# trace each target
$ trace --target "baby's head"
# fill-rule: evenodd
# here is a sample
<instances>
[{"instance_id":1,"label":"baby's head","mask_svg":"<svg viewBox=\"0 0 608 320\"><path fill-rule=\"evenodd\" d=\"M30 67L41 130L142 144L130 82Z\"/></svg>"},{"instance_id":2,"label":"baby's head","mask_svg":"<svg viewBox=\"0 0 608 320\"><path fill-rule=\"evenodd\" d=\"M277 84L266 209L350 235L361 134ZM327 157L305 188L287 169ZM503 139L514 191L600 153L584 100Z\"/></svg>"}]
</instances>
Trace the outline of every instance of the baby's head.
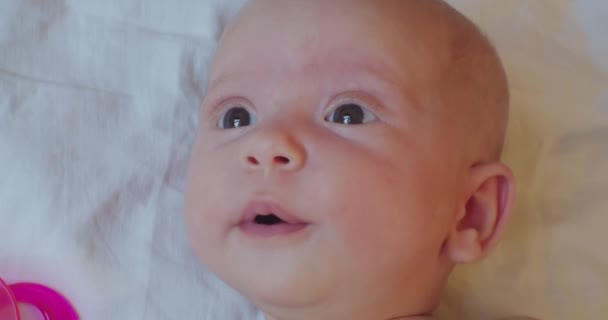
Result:
<instances>
[{"instance_id":1,"label":"baby's head","mask_svg":"<svg viewBox=\"0 0 608 320\"><path fill-rule=\"evenodd\" d=\"M502 233L513 203L513 178L509 169L499 162L504 138L509 101L505 73L493 48L472 23L440 0L256 0L249 2L223 34L211 69L208 91L202 107L199 133L193 150L185 199L188 230L195 250L206 266L263 310L269 319L287 320L312 319L351 319L376 320L429 314L435 308L450 271L457 264L475 261L487 255Z\"/></svg>"}]
</instances>

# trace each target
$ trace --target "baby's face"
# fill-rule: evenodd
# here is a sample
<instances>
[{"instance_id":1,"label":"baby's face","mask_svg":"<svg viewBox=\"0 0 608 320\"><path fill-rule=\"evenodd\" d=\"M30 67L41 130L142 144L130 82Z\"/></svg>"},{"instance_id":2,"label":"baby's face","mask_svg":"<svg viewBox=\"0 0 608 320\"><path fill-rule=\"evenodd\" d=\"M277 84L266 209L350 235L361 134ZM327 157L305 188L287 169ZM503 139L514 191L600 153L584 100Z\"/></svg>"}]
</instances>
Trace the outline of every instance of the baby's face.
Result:
<instances>
[{"instance_id":1,"label":"baby's face","mask_svg":"<svg viewBox=\"0 0 608 320\"><path fill-rule=\"evenodd\" d=\"M457 194L463 173L457 145L446 120L431 105L435 100L430 82L437 68L422 48L407 42L419 41L414 34L395 34L395 26L364 10L348 12L348 16L330 12L327 19L303 3L301 8L283 8L288 14L252 11L229 30L222 40L211 71L209 87L201 112L200 129L192 154L186 197L187 225L196 252L211 271L259 305L278 312L283 308L304 308L317 305L330 306L339 314L340 308L353 305L394 306L397 298L413 308L425 308L438 289L439 277L446 273L441 247L454 220L461 195ZM341 10L330 6L323 10Z\"/></svg>"}]
</instances>

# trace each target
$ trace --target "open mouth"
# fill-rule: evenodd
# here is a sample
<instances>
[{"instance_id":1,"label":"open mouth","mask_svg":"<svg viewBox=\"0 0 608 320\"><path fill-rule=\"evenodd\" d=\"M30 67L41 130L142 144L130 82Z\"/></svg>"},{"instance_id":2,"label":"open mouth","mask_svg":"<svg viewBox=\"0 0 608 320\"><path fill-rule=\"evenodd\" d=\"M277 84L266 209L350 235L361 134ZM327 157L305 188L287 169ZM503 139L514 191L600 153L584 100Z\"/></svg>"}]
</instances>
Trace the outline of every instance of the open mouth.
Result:
<instances>
[{"instance_id":1,"label":"open mouth","mask_svg":"<svg viewBox=\"0 0 608 320\"><path fill-rule=\"evenodd\" d=\"M300 220L289 212L281 208L277 205L273 203L263 202L251 202L245 209L239 227L246 234L252 236L265 237L285 235L297 232L307 227L309 224Z\"/></svg>"},{"instance_id":2,"label":"open mouth","mask_svg":"<svg viewBox=\"0 0 608 320\"><path fill-rule=\"evenodd\" d=\"M273 214L269 214L263 215L259 214L257 215L256 215L253 221L256 224L261 225L272 226L274 225L288 223L277 216Z\"/></svg>"}]
</instances>

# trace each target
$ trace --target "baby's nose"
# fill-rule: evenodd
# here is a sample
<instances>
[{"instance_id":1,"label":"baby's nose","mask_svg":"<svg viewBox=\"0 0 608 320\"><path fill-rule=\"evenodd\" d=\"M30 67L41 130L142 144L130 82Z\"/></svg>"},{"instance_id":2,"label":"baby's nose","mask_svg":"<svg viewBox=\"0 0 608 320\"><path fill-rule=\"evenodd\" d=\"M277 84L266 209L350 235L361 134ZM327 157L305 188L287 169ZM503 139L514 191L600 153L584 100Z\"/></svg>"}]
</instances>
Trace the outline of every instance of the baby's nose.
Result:
<instances>
[{"instance_id":1,"label":"baby's nose","mask_svg":"<svg viewBox=\"0 0 608 320\"><path fill-rule=\"evenodd\" d=\"M279 129L262 129L252 136L241 158L241 161L244 167L249 170L260 170L266 173L275 170L289 170L294 171L299 169L303 166L305 159L305 151L301 144L296 141L295 138L283 130Z\"/></svg>"}]
</instances>

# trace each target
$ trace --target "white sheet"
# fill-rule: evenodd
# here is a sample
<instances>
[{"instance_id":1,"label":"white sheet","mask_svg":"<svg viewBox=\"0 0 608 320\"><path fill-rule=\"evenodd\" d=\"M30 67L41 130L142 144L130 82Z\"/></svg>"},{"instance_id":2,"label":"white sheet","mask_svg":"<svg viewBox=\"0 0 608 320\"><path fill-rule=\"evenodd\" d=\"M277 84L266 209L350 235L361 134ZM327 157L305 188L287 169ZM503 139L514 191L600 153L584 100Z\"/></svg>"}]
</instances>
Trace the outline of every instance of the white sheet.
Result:
<instances>
[{"instance_id":1,"label":"white sheet","mask_svg":"<svg viewBox=\"0 0 608 320\"><path fill-rule=\"evenodd\" d=\"M255 319L255 310L239 296L201 268L190 252L182 229L181 202L185 164L196 125L195 114L202 97L208 63L220 26L241 1L178 0L174 1L109 0L0 0L0 276L9 281L39 281L59 289L73 301L84 319ZM514 314L525 314L546 319L601 319L608 315L608 255L604 247L608 239L603 229L608 223L608 29L608 3L600 0L451 0L455 5L480 24L495 41L508 67L513 90L513 113L506 157L520 179L519 203L505 242L489 260L478 265L459 269L452 280L440 314L460 319L489 319Z\"/></svg>"}]
</instances>

